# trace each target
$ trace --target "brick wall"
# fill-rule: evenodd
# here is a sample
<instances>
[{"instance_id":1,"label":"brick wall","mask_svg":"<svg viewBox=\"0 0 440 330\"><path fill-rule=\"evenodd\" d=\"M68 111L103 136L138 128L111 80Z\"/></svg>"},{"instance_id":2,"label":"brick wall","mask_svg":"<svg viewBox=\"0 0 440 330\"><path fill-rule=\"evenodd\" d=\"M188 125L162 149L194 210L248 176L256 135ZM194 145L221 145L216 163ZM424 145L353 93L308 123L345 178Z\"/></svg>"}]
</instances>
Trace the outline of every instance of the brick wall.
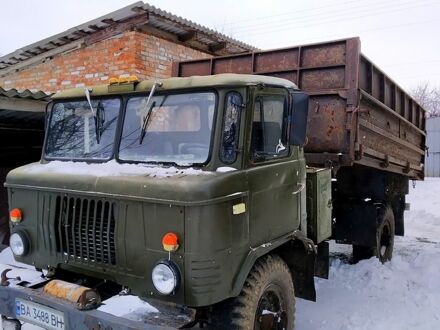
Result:
<instances>
[{"instance_id":1,"label":"brick wall","mask_svg":"<svg viewBox=\"0 0 440 330\"><path fill-rule=\"evenodd\" d=\"M126 32L119 35L67 53L57 55L43 63L36 64L17 72L2 76L0 70L0 86L6 89L12 88L21 89L35 89L47 92L55 92L63 89L93 85L107 82L109 78L122 75L137 75L140 80L152 78L165 78L171 76L171 67L173 61L185 60L209 57L210 55L173 42L150 35L138 32Z\"/></svg>"}]
</instances>

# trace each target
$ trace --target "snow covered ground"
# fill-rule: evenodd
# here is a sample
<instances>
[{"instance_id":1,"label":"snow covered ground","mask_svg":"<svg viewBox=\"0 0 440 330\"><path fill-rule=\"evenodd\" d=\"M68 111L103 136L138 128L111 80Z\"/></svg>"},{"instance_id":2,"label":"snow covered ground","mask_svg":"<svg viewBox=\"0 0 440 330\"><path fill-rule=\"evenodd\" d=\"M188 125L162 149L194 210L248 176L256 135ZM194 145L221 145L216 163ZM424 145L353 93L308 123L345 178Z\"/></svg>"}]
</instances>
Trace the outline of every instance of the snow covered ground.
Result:
<instances>
[{"instance_id":1,"label":"snow covered ground","mask_svg":"<svg viewBox=\"0 0 440 330\"><path fill-rule=\"evenodd\" d=\"M328 280L317 279L315 282L317 287L317 303L297 299L296 330L349 330L354 329L361 330L404 330L408 329L427 330L440 329L440 179L427 178L425 182L417 182L415 189L411 187L407 202L411 203L411 210L406 212L405 237L396 237L393 260L383 266L375 259L366 260L354 265L347 264L341 256L334 257L331 263L330 275ZM351 252L348 246L333 244L330 251L338 251L348 256Z\"/></svg>"},{"instance_id":2,"label":"snow covered ground","mask_svg":"<svg viewBox=\"0 0 440 330\"><path fill-rule=\"evenodd\" d=\"M417 182L416 188L411 187L407 202L411 202L411 210L406 212L406 237L396 237L393 260L385 265L380 264L375 258L352 265L346 263L352 250L347 246L331 244L333 254L329 280L317 279L317 303L297 299L296 330L317 330L321 329L332 330L414 330L440 330L440 179L427 178L425 182ZM112 299L107 305L101 308L106 311L117 310L117 315L123 315L131 311L150 310L149 306L136 298L121 297L124 301L121 305ZM36 275L26 265L19 265L22 269L8 275L20 276L24 279L31 279ZM0 271L9 263L14 263L9 249L0 253ZM27 326L23 329L37 329L32 326Z\"/></svg>"}]
</instances>

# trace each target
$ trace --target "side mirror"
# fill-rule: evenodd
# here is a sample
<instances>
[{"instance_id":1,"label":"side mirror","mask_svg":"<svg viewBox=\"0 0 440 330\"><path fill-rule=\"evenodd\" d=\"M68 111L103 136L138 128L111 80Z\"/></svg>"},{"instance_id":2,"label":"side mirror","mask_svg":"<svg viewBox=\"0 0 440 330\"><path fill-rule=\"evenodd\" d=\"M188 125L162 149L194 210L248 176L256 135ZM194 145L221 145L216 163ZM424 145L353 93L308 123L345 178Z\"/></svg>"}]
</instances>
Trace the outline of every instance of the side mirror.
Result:
<instances>
[{"instance_id":1,"label":"side mirror","mask_svg":"<svg viewBox=\"0 0 440 330\"><path fill-rule=\"evenodd\" d=\"M305 143L307 128L307 124L309 104L309 96L301 91L290 92L291 100L290 127L289 140L291 145L299 146L303 146Z\"/></svg>"}]
</instances>

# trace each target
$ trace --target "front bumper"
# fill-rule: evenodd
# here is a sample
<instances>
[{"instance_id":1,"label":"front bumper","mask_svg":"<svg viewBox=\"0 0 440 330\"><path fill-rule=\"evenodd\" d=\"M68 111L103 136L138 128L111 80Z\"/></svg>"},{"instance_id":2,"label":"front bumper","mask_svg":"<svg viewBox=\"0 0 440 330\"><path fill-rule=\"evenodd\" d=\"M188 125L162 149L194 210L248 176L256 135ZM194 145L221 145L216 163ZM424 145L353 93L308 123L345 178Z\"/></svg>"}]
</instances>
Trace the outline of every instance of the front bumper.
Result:
<instances>
[{"instance_id":1,"label":"front bumper","mask_svg":"<svg viewBox=\"0 0 440 330\"><path fill-rule=\"evenodd\" d=\"M111 314L94 309L85 311L77 309L74 304L64 300L50 296L38 289L33 289L21 286L0 286L0 315L10 319L16 319L15 309L16 307L15 300L19 299L25 300L43 305L64 313L65 329L110 329L114 330L137 329L157 330L174 329L178 328L175 322L181 320L179 313L183 311L176 307L171 314L158 308L161 313L161 317L146 318L141 321L136 321L125 318L115 316ZM165 323L174 324L173 326L164 325Z\"/></svg>"}]
</instances>

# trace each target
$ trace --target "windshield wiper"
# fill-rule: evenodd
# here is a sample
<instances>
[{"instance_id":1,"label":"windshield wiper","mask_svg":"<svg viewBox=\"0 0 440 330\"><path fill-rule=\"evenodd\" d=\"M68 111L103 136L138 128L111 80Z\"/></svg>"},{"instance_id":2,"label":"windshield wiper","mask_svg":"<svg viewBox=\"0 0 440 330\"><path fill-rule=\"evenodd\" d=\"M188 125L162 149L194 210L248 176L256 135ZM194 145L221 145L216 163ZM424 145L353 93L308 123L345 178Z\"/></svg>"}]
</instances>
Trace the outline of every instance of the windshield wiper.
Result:
<instances>
[{"instance_id":1,"label":"windshield wiper","mask_svg":"<svg viewBox=\"0 0 440 330\"><path fill-rule=\"evenodd\" d=\"M100 123L100 113L103 109L100 109L100 105L102 108L101 100L98 104L97 111L94 110L91 102L90 91L88 88L85 88L85 95L89 106L91 111L94 118L95 126L95 137L98 145L99 144L100 144L101 131L102 123Z\"/></svg>"},{"instance_id":2,"label":"windshield wiper","mask_svg":"<svg viewBox=\"0 0 440 330\"><path fill-rule=\"evenodd\" d=\"M101 137L103 133L103 125L105 121L105 117L104 106L103 106L101 101L99 101L94 119L95 125L95 133L97 144L100 144Z\"/></svg>"},{"instance_id":3,"label":"windshield wiper","mask_svg":"<svg viewBox=\"0 0 440 330\"><path fill-rule=\"evenodd\" d=\"M93 116L95 117L95 112L94 110L91 102L90 91L88 88L85 88L85 95L89 106Z\"/></svg>"},{"instance_id":4,"label":"windshield wiper","mask_svg":"<svg viewBox=\"0 0 440 330\"><path fill-rule=\"evenodd\" d=\"M144 138L146 134L146 132L150 119L152 111L156 104L156 102L153 102L148 110L148 111L145 117L144 117L139 138L139 144L142 144Z\"/></svg>"},{"instance_id":5,"label":"windshield wiper","mask_svg":"<svg viewBox=\"0 0 440 330\"><path fill-rule=\"evenodd\" d=\"M151 106L149 106L152 98L155 92L156 88L162 86L162 83L156 81L153 85L149 95L147 99L147 101L145 105L145 109L148 109L143 121L139 138L139 144L142 144L143 140L145 136L147 127L150 119L152 110L154 107L156 103L154 101Z\"/></svg>"}]
</instances>

